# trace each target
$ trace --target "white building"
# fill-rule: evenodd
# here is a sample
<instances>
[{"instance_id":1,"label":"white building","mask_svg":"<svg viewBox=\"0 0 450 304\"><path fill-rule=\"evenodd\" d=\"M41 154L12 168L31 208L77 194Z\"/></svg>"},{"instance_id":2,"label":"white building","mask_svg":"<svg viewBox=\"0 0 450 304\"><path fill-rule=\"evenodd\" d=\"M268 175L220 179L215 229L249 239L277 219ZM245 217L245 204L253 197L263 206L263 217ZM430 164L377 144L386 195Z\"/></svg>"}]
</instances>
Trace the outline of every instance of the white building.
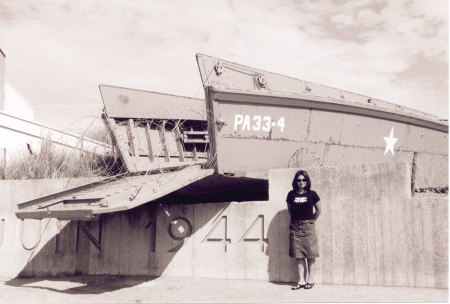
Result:
<instances>
[{"instance_id":1,"label":"white building","mask_svg":"<svg viewBox=\"0 0 450 304\"><path fill-rule=\"evenodd\" d=\"M41 143L43 139L49 139L59 147L67 149L74 149L88 151L103 154L112 148L108 145L97 141L71 134L62 131L47 127L41 124L34 122L34 109L31 103L15 89L5 81L5 63L6 55L0 50L0 161L4 161L18 153L25 151L34 153L39 151Z\"/></svg>"},{"instance_id":2,"label":"white building","mask_svg":"<svg viewBox=\"0 0 450 304\"><path fill-rule=\"evenodd\" d=\"M4 91L4 97L5 95L3 111L6 114L22 119L30 121L34 121L34 109L31 103L23 96L12 86L7 82L5 80Z\"/></svg>"}]
</instances>

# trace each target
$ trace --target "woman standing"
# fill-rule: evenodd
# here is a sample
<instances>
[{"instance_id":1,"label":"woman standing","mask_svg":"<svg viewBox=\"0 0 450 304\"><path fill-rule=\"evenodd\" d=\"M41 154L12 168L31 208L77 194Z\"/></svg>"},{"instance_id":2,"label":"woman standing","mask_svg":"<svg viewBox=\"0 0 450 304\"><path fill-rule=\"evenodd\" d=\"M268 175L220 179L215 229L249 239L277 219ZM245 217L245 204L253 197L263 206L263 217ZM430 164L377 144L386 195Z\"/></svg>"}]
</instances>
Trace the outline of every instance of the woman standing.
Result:
<instances>
[{"instance_id":1,"label":"woman standing","mask_svg":"<svg viewBox=\"0 0 450 304\"><path fill-rule=\"evenodd\" d=\"M290 246L289 251L290 257L296 259L299 280L296 286L292 287L293 291L301 288L310 289L314 287L314 282L315 258L319 257L318 250L318 241L315 226L315 222L320 215L321 209L319 201L320 199L316 192L311 189L311 181L306 171L301 170L296 173L292 183L292 190L288 193L286 201L291 218L289 229Z\"/></svg>"}]
</instances>

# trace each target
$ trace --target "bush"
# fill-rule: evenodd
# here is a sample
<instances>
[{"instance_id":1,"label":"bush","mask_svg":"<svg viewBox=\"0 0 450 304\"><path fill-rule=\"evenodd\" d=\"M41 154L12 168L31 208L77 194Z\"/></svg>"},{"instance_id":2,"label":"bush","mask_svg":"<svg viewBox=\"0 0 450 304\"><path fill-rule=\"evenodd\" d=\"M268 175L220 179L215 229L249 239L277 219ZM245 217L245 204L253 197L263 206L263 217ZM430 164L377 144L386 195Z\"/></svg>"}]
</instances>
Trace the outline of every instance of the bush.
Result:
<instances>
[{"instance_id":1,"label":"bush","mask_svg":"<svg viewBox=\"0 0 450 304\"><path fill-rule=\"evenodd\" d=\"M112 152L102 155L92 153L73 149L61 149L48 138L43 138L41 145L41 149L39 153L33 153L30 151L21 151L9 159L6 164L2 163L0 166L0 179L43 179L103 176L110 176L124 172L123 167L117 155Z\"/></svg>"}]
</instances>

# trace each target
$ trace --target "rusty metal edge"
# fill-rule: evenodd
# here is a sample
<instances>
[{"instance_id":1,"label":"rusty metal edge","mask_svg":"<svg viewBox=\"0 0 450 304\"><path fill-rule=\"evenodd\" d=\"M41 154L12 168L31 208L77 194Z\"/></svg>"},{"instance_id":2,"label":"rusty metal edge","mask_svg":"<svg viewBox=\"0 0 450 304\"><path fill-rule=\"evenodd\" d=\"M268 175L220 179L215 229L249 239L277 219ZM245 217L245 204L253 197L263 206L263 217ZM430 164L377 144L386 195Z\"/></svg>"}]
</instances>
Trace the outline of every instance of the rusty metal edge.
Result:
<instances>
[{"instance_id":1,"label":"rusty metal edge","mask_svg":"<svg viewBox=\"0 0 450 304\"><path fill-rule=\"evenodd\" d=\"M167 188L159 192L150 199L143 197L141 197L133 203L126 201L121 205L109 208L90 208L82 209L73 207L62 210L49 209L33 210L20 210L16 211L16 216L20 219L32 219L55 218L62 220L94 220L101 214L129 210L141 205L152 201L179 189L193 182L214 174L214 169L201 169L200 164L193 165L195 166L184 168L185 169L191 169L198 172L198 177L194 179L184 180L178 184L174 184ZM74 188L61 192L43 197L20 204L23 205L30 206L44 200L60 197L79 190L83 190L103 181Z\"/></svg>"},{"instance_id":2,"label":"rusty metal edge","mask_svg":"<svg viewBox=\"0 0 450 304\"><path fill-rule=\"evenodd\" d=\"M123 89L127 90L136 91L154 94L159 95L170 96L183 99L188 99L192 100L203 101L203 99L199 98L194 98L186 96L159 92L133 88L118 86L113 85L99 84L99 89L101 94L101 87L108 87L112 88Z\"/></svg>"},{"instance_id":3,"label":"rusty metal edge","mask_svg":"<svg viewBox=\"0 0 450 304\"><path fill-rule=\"evenodd\" d=\"M129 210L144 204L149 203L156 199L175 191L190 184L206 177L214 174L216 172L212 169L201 169L199 164L191 166L198 168L199 172L199 176L195 179L191 179L187 181L184 181L178 184L173 185L159 192L150 200L147 198L140 197L139 199L136 199L134 203L127 202L122 205L108 208L98 209L92 210L93 214L97 215L105 213L109 213ZM189 169L188 167L184 169Z\"/></svg>"},{"instance_id":4,"label":"rusty metal edge","mask_svg":"<svg viewBox=\"0 0 450 304\"><path fill-rule=\"evenodd\" d=\"M437 120L432 120L402 112L398 112L380 107L371 107L360 103L347 101L343 102L330 98L326 98L319 96L314 96L298 94L292 94L272 92L259 92L225 88L212 86L207 88L212 96L213 100L220 102L234 102L254 104L260 104L278 106L284 106L302 108L306 108L353 114L390 120L406 123L423 127L448 133L448 123Z\"/></svg>"},{"instance_id":5,"label":"rusty metal edge","mask_svg":"<svg viewBox=\"0 0 450 304\"><path fill-rule=\"evenodd\" d=\"M209 86L215 86L210 83L208 74L212 73L213 69L208 72L205 67L203 58L207 58L213 60L221 62L250 71L257 73L264 74L269 74L287 79L293 80L316 85L333 90L358 96L365 99L372 99L381 103L396 107L400 107L404 109L405 111L409 110L420 113L426 116L431 116L435 117L434 115L424 112L420 110L410 108L402 107L395 103L368 96L364 94L352 92L344 89L341 89L330 86L309 81L265 70L249 66L239 63L204 54L200 53L196 53L196 58L198 65L203 86L205 88ZM264 91L267 93L274 92L290 94L301 95L301 93L291 93L279 91ZM315 96L320 96L326 98L325 96L317 95ZM202 66L203 72L200 66ZM382 106L376 106L382 108ZM355 103L355 101L350 101Z\"/></svg>"},{"instance_id":6,"label":"rusty metal edge","mask_svg":"<svg viewBox=\"0 0 450 304\"><path fill-rule=\"evenodd\" d=\"M83 185L72 188L59 192L44 196L35 199L20 203L16 204L20 212L20 210L39 203L43 201L49 200L64 196L69 194L74 193L94 187L98 185L104 184L113 180L116 180L124 177L128 175L126 174L122 174L120 175L115 176L111 177L108 177L92 183L88 183Z\"/></svg>"},{"instance_id":7,"label":"rusty metal edge","mask_svg":"<svg viewBox=\"0 0 450 304\"><path fill-rule=\"evenodd\" d=\"M91 209L85 209L81 210L79 209L77 210L54 210L50 211L46 210L34 211L17 211L16 216L20 219L36 219L51 218L55 218L61 220L93 220L97 218L93 213Z\"/></svg>"}]
</instances>

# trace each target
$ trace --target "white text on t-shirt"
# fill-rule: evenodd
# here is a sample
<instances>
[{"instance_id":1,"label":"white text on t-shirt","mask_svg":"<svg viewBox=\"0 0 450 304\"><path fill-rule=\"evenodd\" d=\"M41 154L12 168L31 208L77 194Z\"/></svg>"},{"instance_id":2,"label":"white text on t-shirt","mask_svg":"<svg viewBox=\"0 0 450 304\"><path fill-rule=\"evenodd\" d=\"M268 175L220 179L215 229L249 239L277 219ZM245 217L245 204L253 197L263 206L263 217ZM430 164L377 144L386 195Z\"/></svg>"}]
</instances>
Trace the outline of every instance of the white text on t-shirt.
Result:
<instances>
[{"instance_id":1,"label":"white text on t-shirt","mask_svg":"<svg viewBox=\"0 0 450 304\"><path fill-rule=\"evenodd\" d=\"M307 197L295 197L294 202L295 203L306 203L307 201Z\"/></svg>"}]
</instances>

